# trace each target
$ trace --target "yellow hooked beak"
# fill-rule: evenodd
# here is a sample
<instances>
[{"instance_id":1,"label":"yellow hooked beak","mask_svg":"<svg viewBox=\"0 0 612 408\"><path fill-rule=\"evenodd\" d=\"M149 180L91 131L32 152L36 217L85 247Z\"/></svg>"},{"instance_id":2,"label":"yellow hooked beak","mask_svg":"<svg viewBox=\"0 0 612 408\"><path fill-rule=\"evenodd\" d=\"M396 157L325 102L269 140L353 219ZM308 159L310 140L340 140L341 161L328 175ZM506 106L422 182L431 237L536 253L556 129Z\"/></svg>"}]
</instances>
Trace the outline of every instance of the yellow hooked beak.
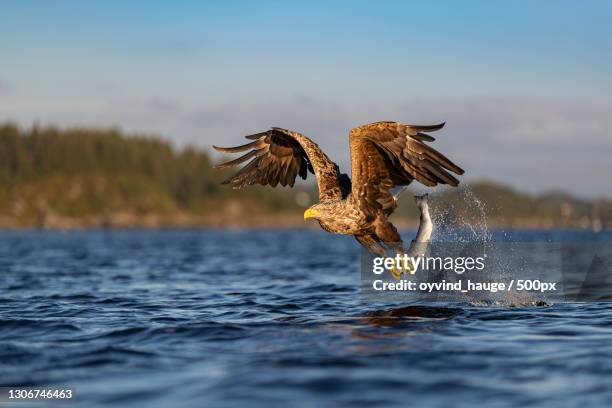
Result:
<instances>
[{"instance_id":1,"label":"yellow hooked beak","mask_svg":"<svg viewBox=\"0 0 612 408\"><path fill-rule=\"evenodd\" d=\"M319 215L319 213L315 210L311 208L308 208L304 213L304 220L310 219L313 218L317 218Z\"/></svg>"}]
</instances>

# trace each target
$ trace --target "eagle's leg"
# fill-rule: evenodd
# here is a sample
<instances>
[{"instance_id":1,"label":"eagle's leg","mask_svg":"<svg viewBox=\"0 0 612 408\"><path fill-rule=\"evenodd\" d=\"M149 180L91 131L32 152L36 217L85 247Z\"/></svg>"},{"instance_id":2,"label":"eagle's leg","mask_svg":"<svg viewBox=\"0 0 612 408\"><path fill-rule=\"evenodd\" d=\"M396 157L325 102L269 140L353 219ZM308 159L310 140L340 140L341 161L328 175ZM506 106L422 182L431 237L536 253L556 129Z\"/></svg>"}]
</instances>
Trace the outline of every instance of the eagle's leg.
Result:
<instances>
[{"instance_id":1,"label":"eagle's leg","mask_svg":"<svg viewBox=\"0 0 612 408\"><path fill-rule=\"evenodd\" d=\"M365 235L355 235L356 240L367 250L371 253L377 255L381 257L386 257L387 255L385 248L381 245L378 239L372 235L367 234Z\"/></svg>"},{"instance_id":2,"label":"eagle's leg","mask_svg":"<svg viewBox=\"0 0 612 408\"><path fill-rule=\"evenodd\" d=\"M386 245L393 250L396 255L403 259L404 253L403 242L399 233L393 224L389 222L385 215L380 215L375 223L375 229L376 237L382 241ZM395 279L399 279L404 272L406 266L401 260L398 266L393 266L391 273Z\"/></svg>"},{"instance_id":3,"label":"eagle's leg","mask_svg":"<svg viewBox=\"0 0 612 408\"><path fill-rule=\"evenodd\" d=\"M367 250L371 253L380 257L385 258L388 256L386 249L382 246L379 239L372 235L368 234L366 235L356 235L355 237L358 242ZM390 272L394 278L399 280L401 273L394 265Z\"/></svg>"}]
</instances>

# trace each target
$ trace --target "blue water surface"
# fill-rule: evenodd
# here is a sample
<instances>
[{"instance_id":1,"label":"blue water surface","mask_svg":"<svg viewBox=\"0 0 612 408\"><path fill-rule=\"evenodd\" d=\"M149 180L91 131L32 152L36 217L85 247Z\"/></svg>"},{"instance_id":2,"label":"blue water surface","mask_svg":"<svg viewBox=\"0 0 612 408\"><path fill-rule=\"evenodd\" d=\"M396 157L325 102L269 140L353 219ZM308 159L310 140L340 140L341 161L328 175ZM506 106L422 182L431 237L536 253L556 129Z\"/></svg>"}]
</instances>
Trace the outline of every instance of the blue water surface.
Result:
<instances>
[{"instance_id":1,"label":"blue water surface","mask_svg":"<svg viewBox=\"0 0 612 408\"><path fill-rule=\"evenodd\" d=\"M561 407L612 406L612 306L608 303L559 303L544 307L477 306L467 303L419 305L363 302L360 296L360 250L354 239L317 232L295 231L224 232L216 231L133 231L35 232L0 232L0 386L53 386L74 388L75 400L63 405L73 407L170 407L370 406L461 407L511 407L518 406ZM612 240L610 233L520 232L495 234L498 239L549 240Z\"/></svg>"}]
</instances>

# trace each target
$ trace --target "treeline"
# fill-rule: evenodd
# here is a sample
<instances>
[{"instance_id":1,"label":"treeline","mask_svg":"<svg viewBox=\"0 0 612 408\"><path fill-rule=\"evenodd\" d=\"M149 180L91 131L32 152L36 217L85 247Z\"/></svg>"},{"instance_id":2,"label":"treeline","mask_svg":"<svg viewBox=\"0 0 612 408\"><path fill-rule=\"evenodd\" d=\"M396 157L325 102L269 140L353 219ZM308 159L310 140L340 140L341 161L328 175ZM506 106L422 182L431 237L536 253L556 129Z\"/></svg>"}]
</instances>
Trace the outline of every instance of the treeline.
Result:
<instances>
[{"instance_id":1,"label":"treeline","mask_svg":"<svg viewBox=\"0 0 612 408\"><path fill-rule=\"evenodd\" d=\"M189 206L203 193L214 191L217 187L209 174L211 170L210 161L207 155L193 149L186 149L180 152L175 152L168 143L156 138L137 135L127 138L116 129L104 130L89 130L85 129L63 130L33 127L29 130L22 131L14 125L9 124L0 127L0 180L4 185L14 187L51 178L56 176L65 177L89 175L103 175L115 178L123 175L142 176L149 180L158 184L183 206Z\"/></svg>"},{"instance_id":2,"label":"treeline","mask_svg":"<svg viewBox=\"0 0 612 408\"><path fill-rule=\"evenodd\" d=\"M91 129L60 129L52 127L22 129L13 124L0 125L0 226L37 226L62 227L108 225L108 226L205 225L224 222L223 214L248 214L254 216L265 214L272 210L281 212L296 211L297 207L292 197L279 191L267 191L260 189L249 189L239 193L219 184L224 175L213 169L209 155L204 151L195 148L175 149L166 141L150 135L126 135L116 129L99 130Z\"/></svg>"},{"instance_id":3,"label":"treeline","mask_svg":"<svg viewBox=\"0 0 612 408\"><path fill-rule=\"evenodd\" d=\"M304 183L293 189L248 188L238 191L219 184L225 175L212 168L211 158L206 151L195 148L176 149L161 138L149 135L125 135L117 129L62 129L47 127L20 128L13 124L0 125L0 228L156 227L241 226L282 227L303 225L300 215L304 207L316 200L317 192L312 184ZM491 224L498 226L612 228L612 202L603 200L594 202L577 199L561 193L538 196L527 195L493 183L478 183L467 187L437 192L432 201L449 217L465 220L482 218L483 210ZM399 222L414 223L417 215L411 199L403 197L396 217Z\"/></svg>"}]
</instances>

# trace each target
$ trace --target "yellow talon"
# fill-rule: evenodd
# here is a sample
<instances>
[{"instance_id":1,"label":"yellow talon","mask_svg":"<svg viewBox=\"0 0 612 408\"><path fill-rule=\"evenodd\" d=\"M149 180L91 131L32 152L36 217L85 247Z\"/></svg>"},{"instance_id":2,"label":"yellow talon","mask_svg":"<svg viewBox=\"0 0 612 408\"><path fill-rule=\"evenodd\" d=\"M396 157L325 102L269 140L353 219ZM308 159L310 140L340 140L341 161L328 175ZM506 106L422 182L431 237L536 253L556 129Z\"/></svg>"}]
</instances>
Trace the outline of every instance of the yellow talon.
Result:
<instances>
[{"instance_id":1,"label":"yellow talon","mask_svg":"<svg viewBox=\"0 0 612 408\"><path fill-rule=\"evenodd\" d=\"M390 271L392 275L396 280L400 280L402 272L403 271L398 270L395 265L394 265L392 269Z\"/></svg>"},{"instance_id":2,"label":"yellow talon","mask_svg":"<svg viewBox=\"0 0 612 408\"><path fill-rule=\"evenodd\" d=\"M390 271L392 275L396 280L400 280L402 274L414 274L415 272L415 268L412 259L409 259L408 263L404 269L402 262L399 266L399 270L395 264L394 264L391 270Z\"/></svg>"}]
</instances>

